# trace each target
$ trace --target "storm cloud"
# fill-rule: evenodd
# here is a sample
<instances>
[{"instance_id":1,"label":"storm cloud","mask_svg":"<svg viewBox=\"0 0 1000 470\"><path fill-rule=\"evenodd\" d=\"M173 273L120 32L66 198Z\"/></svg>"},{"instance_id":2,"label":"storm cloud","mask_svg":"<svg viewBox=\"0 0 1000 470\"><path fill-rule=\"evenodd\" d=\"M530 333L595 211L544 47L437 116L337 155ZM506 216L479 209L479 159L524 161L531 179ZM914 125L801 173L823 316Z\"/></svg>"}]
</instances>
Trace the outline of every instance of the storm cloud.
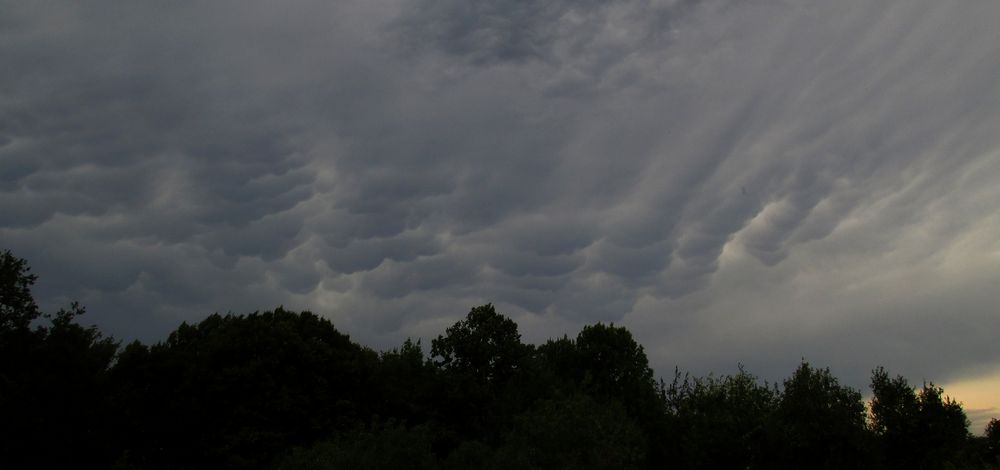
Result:
<instances>
[{"instance_id":1,"label":"storm cloud","mask_svg":"<svg viewBox=\"0 0 1000 470\"><path fill-rule=\"evenodd\" d=\"M36 293L50 309L76 298L89 307L88 319L116 337L158 340L179 323L220 311L242 312L279 306L315 310L364 343L383 348L408 337L433 337L474 305L491 301L520 322L526 338L538 342L600 320L632 327L663 374L675 365L701 372L731 370L738 361L771 380L790 372L800 357L826 365L860 387L873 366L942 382L1000 366L997 280L1000 273L1000 32L998 3L945 1L839 2L618 0L614 1L383 0L329 1L166 3L0 1L0 239L42 277Z\"/></svg>"}]
</instances>

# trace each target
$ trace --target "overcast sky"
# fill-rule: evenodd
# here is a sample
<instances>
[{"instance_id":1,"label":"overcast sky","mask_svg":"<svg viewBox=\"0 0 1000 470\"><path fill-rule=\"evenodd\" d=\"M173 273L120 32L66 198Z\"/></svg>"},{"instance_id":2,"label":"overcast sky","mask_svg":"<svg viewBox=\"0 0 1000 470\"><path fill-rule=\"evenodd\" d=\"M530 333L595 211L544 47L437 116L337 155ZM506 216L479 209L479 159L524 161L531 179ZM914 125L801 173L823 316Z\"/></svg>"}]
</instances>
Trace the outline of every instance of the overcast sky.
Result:
<instances>
[{"instance_id":1,"label":"overcast sky","mask_svg":"<svg viewBox=\"0 0 1000 470\"><path fill-rule=\"evenodd\" d=\"M519 323L524 339L537 343L599 321L625 325L637 336L660 374L730 372L740 363L769 381L788 376L802 357L861 389L877 364L915 380L945 383L981 378L1000 371L1000 2L923 0L880 1L488 0L325 0L200 2L0 1L0 245L27 259L40 278L35 293L49 310L78 299L89 308L84 320L119 338L159 341L182 321L197 321L213 312L248 312L282 305L321 313L358 341L382 349L409 337L433 338L475 305L491 302Z\"/></svg>"}]
</instances>

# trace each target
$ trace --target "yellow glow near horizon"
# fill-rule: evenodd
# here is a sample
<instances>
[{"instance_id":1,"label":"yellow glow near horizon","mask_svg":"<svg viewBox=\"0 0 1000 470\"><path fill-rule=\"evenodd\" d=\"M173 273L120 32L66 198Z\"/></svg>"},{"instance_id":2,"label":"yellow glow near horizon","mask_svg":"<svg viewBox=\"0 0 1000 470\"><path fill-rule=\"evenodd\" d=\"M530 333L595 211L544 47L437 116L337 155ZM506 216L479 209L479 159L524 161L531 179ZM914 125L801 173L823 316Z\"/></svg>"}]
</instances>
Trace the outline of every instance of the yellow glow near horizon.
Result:
<instances>
[{"instance_id":1,"label":"yellow glow near horizon","mask_svg":"<svg viewBox=\"0 0 1000 470\"><path fill-rule=\"evenodd\" d=\"M1000 418L1000 368L990 373L985 374L978 377L949 383L941 384L946 395L961 403L971 423L970 430L973 434L981 435L991 418Z\"/></svg>"}]
</instances>

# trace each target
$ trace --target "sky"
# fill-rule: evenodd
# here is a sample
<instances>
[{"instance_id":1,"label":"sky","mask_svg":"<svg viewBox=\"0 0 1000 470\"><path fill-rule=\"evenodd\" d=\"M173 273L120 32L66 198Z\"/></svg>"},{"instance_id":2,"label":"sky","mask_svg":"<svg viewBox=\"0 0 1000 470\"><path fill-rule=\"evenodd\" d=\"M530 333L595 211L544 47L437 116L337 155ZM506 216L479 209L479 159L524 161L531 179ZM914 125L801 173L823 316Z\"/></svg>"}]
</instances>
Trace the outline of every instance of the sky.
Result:
<instances>
[{"instance_id":1,"label":"sky","mask_svg":"<svg viewBox=\"0 0 1000 470\"><path fill-rule=\"evenodd\" d=\"M670 378L675 367L700 375L745 369L771 382L785 379L803 359L866 391L870 370L880 365L918 385L931 380L960 399L980 430L987 416L1000 416L1000 208L1000 2L945 0L747 0L320 0L180 2L0 1L0 246L27 260L40 278L34 293L49 311L78 299L89 311L82 320L119 339L158 342L183 321L195 322L214 312L244 313L278 307L313 310L362 343L383 350L412 337L430 341L474 306L489 302L518 322L524 340L537 343L601 322L627 326L644 347L657 374Z\"/></svg>"}]
</instances>

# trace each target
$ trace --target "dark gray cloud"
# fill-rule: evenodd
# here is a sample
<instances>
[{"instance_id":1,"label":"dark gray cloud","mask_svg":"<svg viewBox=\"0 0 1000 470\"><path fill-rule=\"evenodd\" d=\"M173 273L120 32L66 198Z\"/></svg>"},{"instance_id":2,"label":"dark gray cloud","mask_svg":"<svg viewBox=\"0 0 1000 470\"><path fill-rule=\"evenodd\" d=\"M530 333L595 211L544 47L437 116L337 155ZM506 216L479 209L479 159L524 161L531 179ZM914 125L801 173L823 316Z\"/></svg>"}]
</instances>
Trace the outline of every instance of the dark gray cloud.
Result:
<instances>
[{"instance_id":1,"label":"dark gray cloud","mask_svg":"<svg viewBox=\"0 0 1000 470\"><path fill-rule=\"evenodd\" d=\"M565 1L539 1L535 0L515 1L480 0L468 1L437 1L421 0L405 5L402 16L396 25L402 30L402 39L418 47L426 47L468 60L478 65L488 65L499 62L518 62L532 60L552 61L557 60L555 48L563 41L575 49L583 49L598 37L607 10L623 2L603 0Z\"/></svg>"},{"instance_id":2,"label":"dark gray cloud","mask_svg":"<svg viewBox=\"0 0 1000 470\"><path fill-rule=\"evenodd\" d=\"M663 372L676 365L699 371L724 370L740 361L771 379L782 377L803 357L831 365L858 386L874 364L943 381L1000 365L988 331L997 331L995 280L998 272L1000 145L1000 60L996 5L949 2L748 2L645 0L590 1L396 0L327 2L297 0L276 6L260 1L196 4L0 2L0 241L30 261L42 278L38 294L50 308L77 298L91 307L90 319L117 336L158 340L181 320L196 320L213 311L248 311L280 305L323 312L357 338L383 348L409 336L435 336L472 305L492 300L520 322L527 338L541 341L598 320L633 326Z\"/></svg>"}]
</instances>

